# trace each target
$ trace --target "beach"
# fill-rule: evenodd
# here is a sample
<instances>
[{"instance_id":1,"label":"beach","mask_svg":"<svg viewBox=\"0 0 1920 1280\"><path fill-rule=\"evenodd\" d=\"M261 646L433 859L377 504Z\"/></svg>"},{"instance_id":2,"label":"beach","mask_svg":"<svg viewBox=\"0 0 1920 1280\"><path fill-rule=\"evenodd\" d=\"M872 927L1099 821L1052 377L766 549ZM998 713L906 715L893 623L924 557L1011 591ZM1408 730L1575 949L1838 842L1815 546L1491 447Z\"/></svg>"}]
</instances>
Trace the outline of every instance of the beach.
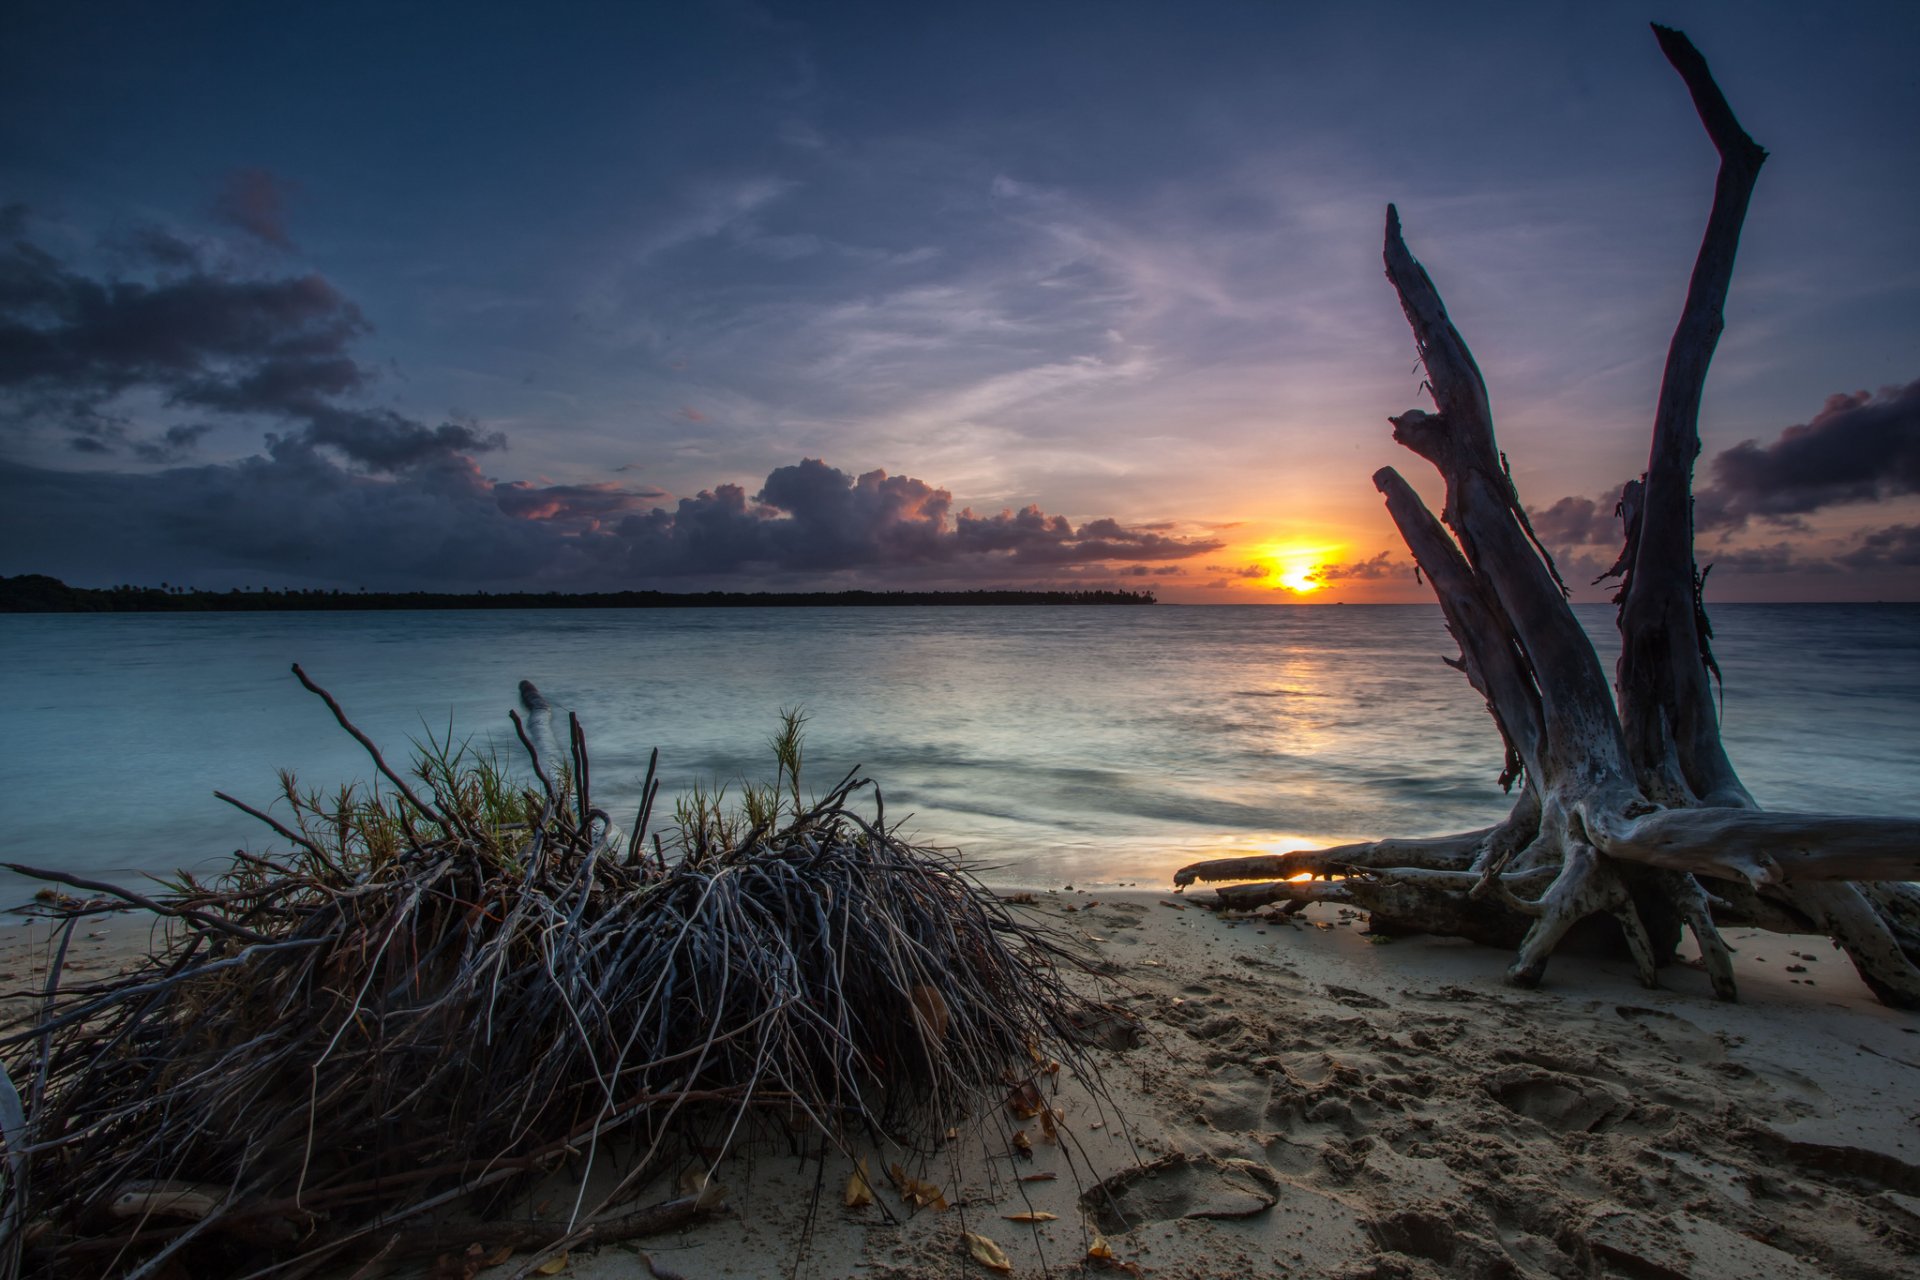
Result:
<instances>
[{"instance_id":1,"label":"beach","mask_svg":"<svg viewBox=\"0 0 1920 1280\"><path fill-rule=\"evenodd\" d=\"M1370 937L1363 913L1315 906L1300 917L1223 918L1169 892L1037 891L1031 910L1089 949L1101 996L1126 1014L1090 1030L1101 1088L1065 1069L1052 1077L1056 1135L989 1095L907 1186L945 1201L914 1209L886 1169L901 1153L861 1146L875 1203L846 1207L851 1163L837 1152L819 1160L763 1137L721 1164L711 1195L725 1206L687 1230L570 1254L562 1275L686 1277L993 1276L970 1249L969 1233L993 1241L1017 1277L1114 1271L1166 1277L1803 1276L1891 1277L1908 1274L1920 1243L1920 1019L1878 1005L1826 939L1734 931L1742 1003L1714 1002L1705 975L1682 964L1663 971L1661 990L1639 988L1626 961L1561 953L1538 991L1504 985L1505 953L1448 939ZM146 945L147 929L126 921L78 931L67 965L77 981ZM13 930L0 959L11 992L44 980L46 950L29 927ZM529 1208L562 1215L575 1190L558 1175ZM489 1267L449 1256L451 1274L514 1275L514 1258ZM683 1193L669 1173L639 1203ZM1111 1259L1086 1257L1097 1240Z\"/></svg>"}]
</instances>

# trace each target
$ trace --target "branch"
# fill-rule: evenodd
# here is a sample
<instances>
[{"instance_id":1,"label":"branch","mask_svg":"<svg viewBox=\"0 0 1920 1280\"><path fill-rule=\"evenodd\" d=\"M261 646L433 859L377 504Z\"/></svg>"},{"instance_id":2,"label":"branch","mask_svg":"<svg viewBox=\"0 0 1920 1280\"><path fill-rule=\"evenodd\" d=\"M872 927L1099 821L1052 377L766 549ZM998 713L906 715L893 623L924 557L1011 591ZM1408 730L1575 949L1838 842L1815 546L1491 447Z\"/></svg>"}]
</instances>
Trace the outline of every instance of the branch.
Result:
<instances>
[{"instance_id":1,"label":"branch","mask_svg":"<svg viewBox=\"0 0 1920 1280\"><path fill-rule=\"evenodd\" d=\"M1391 467L1378 470L1372 478L1414 559L1429 580L1462 654L1465 675L1486 700L1510 755L1501 783L1510 784L1516 763L1536 782L1540 779L1541 710L1534 680L1509 624L1455 544L1405 480Z\"/></svg>"},{"instance_id":2,"label":"branch","mask_svg":"<svg viewBox=\"0 0 1920 1280\"><path fill-rule=\"evenodd\" d=\"M1541 698L1541 780L1548 783L1562 776L1629 777L1627 757L1609 686L1587 636L1568 606L1559 580L1535 549L1495 441L1483 381L1465 342L1449 319L1433 282L1405 245L1396 209L1389 207L1383 259L1424 358L1440 416L1413 411L1393 419L1395 439L1434 463L1448 483L1448 500L1443 514L1477 576L1486 584L1528 659Z\"/></svg>"},{"instance_id":3,"label":"branch","mask_svg":"<svg viewBox=\"0 0 1920 1280\"><path fill-rule=\"evenodd\" d=\"M1695 612L1692 505L1693 466L1700 450L1698 420L1705 379L1724 324L1724 308L1746 211L1766 152L1741 128L1700 54L1681 32L1654 25L1660 47L1685 84L1721 160L1713 203L1679 322L1671 338L1658 402L1632 567L1623 586L1619 621L1623 642L1618 671L1622 724L1636 768L1648 779L1672 772L1666 760L1672 754L1695 797L1710 805L1753 805L1722 747L1709 686L1702 622Z\"/></svg>"},{"instance_id":4,"label":"branch","mask_svg":"<svg viewBox=\"0 0 1920 1280\"><path fill-rule=\"evenodd\" d=\"M1173 875L1176 887L1202 881L1283 879L1290 876L1344 874L1351 870L1408 867L1465 871L1479 848L1499 828L1491 827L1455 835L1422 839L1395 839L1359 843L1318 850L1306 850L1205 861L1183 867Z\"/></svg>"},{"instance_id":5,"label":"branch","mask_svg":"<svg viewBox=\"0 0 1920 1280\"><path fill-rule=\"evenodd\" d=\"M1734 807L1703 807L1662 810L1629 819L1587 810L1580 815L1599 849L1613 857L1674 870L1694 872L1761 885L1800 880L1920 880L1920 819L1770 812Z\"/></svg>"}]
</instances>

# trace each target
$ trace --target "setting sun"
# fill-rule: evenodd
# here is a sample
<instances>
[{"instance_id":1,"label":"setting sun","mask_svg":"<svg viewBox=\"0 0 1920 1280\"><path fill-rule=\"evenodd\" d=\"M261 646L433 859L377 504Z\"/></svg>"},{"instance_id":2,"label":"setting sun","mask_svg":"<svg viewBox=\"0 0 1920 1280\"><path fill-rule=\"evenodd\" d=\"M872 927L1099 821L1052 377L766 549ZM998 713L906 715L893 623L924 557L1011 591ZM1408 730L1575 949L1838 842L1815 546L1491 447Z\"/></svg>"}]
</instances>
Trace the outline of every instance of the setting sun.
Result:
<instances>
[{"instance_id":1,"label":"setting sun","mask_svg":"<svg viewBox=\"0 0 1920 1280\"><path fill-rule=\"evenodd\" d=\"M1315 571L1330 561L1342 549L1336 546L1306 546L1295 544L1271 544L1259 549L1257 563L1269 569L1265 582L1270 588L1305 596L1323 589L1327 583L1314 575Z\"/></svg>"}]
</instances>

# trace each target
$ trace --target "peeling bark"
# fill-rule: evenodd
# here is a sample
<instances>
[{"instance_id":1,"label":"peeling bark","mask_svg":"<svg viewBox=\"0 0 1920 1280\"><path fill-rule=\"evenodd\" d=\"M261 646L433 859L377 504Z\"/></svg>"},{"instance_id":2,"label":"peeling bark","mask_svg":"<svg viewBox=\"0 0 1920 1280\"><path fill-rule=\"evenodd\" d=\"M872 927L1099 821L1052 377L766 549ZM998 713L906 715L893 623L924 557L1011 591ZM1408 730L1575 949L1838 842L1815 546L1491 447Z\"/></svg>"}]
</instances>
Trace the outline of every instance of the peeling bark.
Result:
<instances>
[{"instance_id":1,"label":"peeling bark","mask_svg":"<svg viewBox=\"0 0 1920 1280\"><path fill-rule=\"evenodd\" d=\"M1761 812L1722 747L1711 687L1716 674L1693 549L1691 491L1702 389L1717 341L1743 221L1765 152L1742 130L1698 52L1680 32L1654 26L1660 48L1680 76L1721 159L1712 208L1660 387L1647 472L1621 495L1626 546L1615 566L1622 650L1612 687L1571 608L1557 570L1531 530L1496 439L1485 380L1428 274L1406 246L1397 209L1388 207L1383 260L1417 343L1436 413L1415 409L1392 419L1394 439L1431 463L1446 483L1446 501L1438 520L1391 467L1373 480L1439 603L1461 654L1453 663L1485 699L1506 747L1502 784L1522 787L1513 815L1498 827L1438 839L1400 840L1195 864L1176 873L1176 884L1256 878L1267 882L1218 890L1223 907L1332 901L1366 908L1394 932L1415 928L1518 947L1509 980L1535 986L1555 949L1578 922L1597 915L1616 920L1642 982L1652 985L1684 927L1694 933L1717 997L1736 998L1730 954L1717 929L1727 923L1830 934L1883 1002L1920 1009L1920 889L1898 882L1920 878L1920 819Z\"/></svg>"}]
</instances>

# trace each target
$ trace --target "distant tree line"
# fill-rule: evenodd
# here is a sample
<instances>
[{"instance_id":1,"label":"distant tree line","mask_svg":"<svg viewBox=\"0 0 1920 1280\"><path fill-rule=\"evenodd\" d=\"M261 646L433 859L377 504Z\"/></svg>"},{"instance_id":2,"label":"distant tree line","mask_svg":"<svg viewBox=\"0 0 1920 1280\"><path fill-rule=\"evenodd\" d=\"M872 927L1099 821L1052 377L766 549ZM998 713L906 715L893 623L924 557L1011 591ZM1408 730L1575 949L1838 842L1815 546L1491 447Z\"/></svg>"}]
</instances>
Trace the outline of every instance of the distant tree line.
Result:
<instances>
[{"instance_id":1,"label":"distant tree line","mask_svg":"<svg viewBox=\"0 0 1920 1280\"><path fill-rule=\"evenodd\" d=\"M0 576L0 612L219 612L522 609L1018 605L1147 605L1157 603L1152 590L1029 591L1025 590L779 592L694 592L628 591L595 593L531 592L490 593L370 592L364 590L233 588L222 592L164 583L157 587L124 584L102 589L73 587L47 575Z\"/></svg>"}]
</instances>

